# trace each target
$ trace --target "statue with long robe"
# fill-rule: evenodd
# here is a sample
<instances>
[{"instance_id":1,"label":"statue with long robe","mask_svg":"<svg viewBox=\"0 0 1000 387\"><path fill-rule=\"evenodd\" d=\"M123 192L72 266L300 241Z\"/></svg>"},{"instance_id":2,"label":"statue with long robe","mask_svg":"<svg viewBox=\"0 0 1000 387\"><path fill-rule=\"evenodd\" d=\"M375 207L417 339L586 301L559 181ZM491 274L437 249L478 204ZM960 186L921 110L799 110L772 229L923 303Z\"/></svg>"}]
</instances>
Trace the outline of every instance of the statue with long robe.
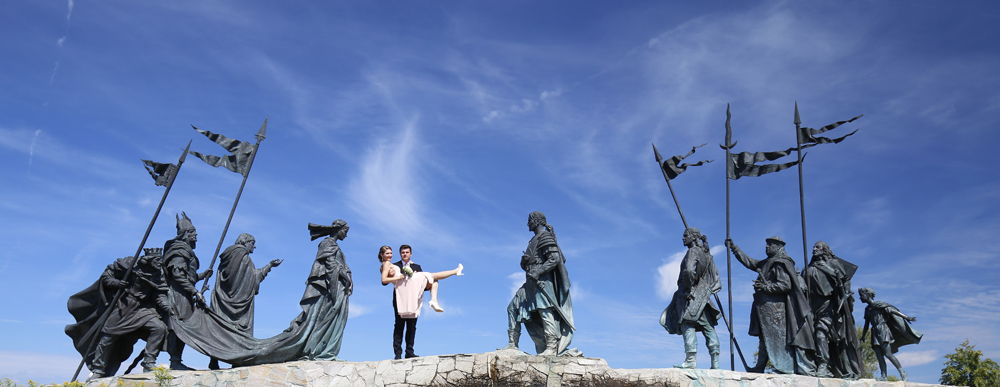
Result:
<instances>
[{"instance_id":1,"label":"statue with long robe","mask_svg":"<svg viewBox=\"0 0 1000 387\"><path fill-rule=\"evenodd\" d=\"M799 275L791 258L785 253L783 240L778 236L766 238L766 260L757 260L749 257L730 239L726 239L726 244L732 251L739 262L749 269L759 273L754 282L754 299L751 309L749 335L759 337L758 363L747 372L763 373L769 359L777 373L789 374L812 375L816 372L813 357L815 349L812 316L805 290L805 283Z\"/></svg>"},{"instance_id":2,"label":"statue with long robe","mask_svg":"<svg viewBox=\"0 0 1000 387\"><path fill-rule=\"evenodd\" d=\"M812 261L803 273L809 290L809 298L814 318L814 330L816 349L816 376L821 377L833 376L838 378L855 379L861 377L863 370L863 361L853 315L853 303L854 299L850 281L858 267L834 255L828 244L821 241L814 245Z\"/></svg>"},{"instance_id":3,"label":"statue with long robe","mask_svg":"<svg viewBox=\"0 0 1000 387\"><path fill-rule=\"evenodd\" d=\"M211 294L211 300L210 309L217 314L226 318L239 329L248 335L253 336L254 313L254 300L259 291L260 284L272 268L278 266L283 261L275 259L260 269L256 268L250 256L255 249L255 239L251 234L243 233L237 237L235 244L226 248L219 256L220 260L215 287ZM217 359L212 359L209 365L210 370L219 368Z\"/></svg>"},{"instance_id":4,"label":"statue with long robe","mask_svg":"<svg viewBox=\"0 0 1000 387\"><path fill-rule=\"evenodd\" d=\"M303 360L337 360L349 312L349 297L353 291L351 273L337 241L345 239L349 228L345 221L337 219L331 226L308 224L312 239L326 237L320 242L317 254L306 282L306 289L299 303L302 311L290 324L289 328L270 338L256 339L224 317L208 308L197 308L190 317L182 321L172 317L171 321L180 337L190 346L206 356L237 366L245 366Z\"/></svg>"}]
</instances>

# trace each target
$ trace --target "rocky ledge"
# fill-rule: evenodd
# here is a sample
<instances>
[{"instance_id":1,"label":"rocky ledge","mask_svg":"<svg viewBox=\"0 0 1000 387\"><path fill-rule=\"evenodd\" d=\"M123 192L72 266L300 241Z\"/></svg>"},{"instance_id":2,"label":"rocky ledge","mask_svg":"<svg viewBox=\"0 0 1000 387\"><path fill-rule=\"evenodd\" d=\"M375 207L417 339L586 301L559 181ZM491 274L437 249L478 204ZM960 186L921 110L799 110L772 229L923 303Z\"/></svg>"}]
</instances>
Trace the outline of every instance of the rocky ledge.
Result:
<instances>
[{"instance_id":1,"label":"rocky ledge","mask_svg":"<svg viewBox=\"0 0 1000 387\"><path fill-rule=\"evenodd\" d=\"M611 369L603 359L580 357L542 357L511 350L477 354L464 354L432 356L409 359L360 362L303 361L210 371L171 371L172 380L160 380L163 386L186 387L229 387L262 386L286 387L301 386L346 386L369 387L434 386L464 387L481 386L630 386L657 386L684 387L723 386L770 387L799 386L822 387L899 387L938 386L928 384L905 382L879 382L868 378L854 381L787 375L743 373L724 370L638 369ZM87 383L87 387L110 386L159 386L153 372L100 379Z\"/></svg>"}]
</instances>

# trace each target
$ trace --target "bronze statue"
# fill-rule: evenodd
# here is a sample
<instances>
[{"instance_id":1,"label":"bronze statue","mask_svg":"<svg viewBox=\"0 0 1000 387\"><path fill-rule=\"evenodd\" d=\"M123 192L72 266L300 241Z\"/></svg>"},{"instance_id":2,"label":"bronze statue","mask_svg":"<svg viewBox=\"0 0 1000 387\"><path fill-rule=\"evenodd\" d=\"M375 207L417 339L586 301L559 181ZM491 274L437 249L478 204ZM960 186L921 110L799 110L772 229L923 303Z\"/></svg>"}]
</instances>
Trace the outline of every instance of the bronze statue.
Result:
<instances>
[{"instance_id":1,"label":"bronze statue","mask_svg":"<svg viewBox=\"0 0 1000 387\"><path fill-rule=\"evenodd\" d=\"M149 372L155 367L155 363L167 333L167 328L157 309L165 311L168 306L160 268L154 265L153 261L160 258L160 249L145 249L147 254L140 258L134 269L132 278L127 281L123 279L134 258L130 257L123 258L108 266L99 280L106 286L117 289L122 288L126 289L125 294L111 313L102 330L102 336L97 346L92 367L93 374L90 379L94 379L114 374L122 361L128 358L137 339L141 338L146 341L141 364L144 372ZM119 340L128 347L124 348L116 345Z\"/></svg>"},{"instance_id":2,"label":"bronze statue","mask_svg":"<svg viewBox=\"0 0 1000 387\"><path fill-rule=\"evenodd\" d=\"M661 316L661 324L670 334L683 335L686 357L684 363L674 366L678 368L696 368L697 341L696 332L703 332L711 358L711 369L719 369L719 356L720 348L717 334L715 330L721 311L711 300L712 295L717 293L722 289L718 270L710 253L707 238L696 228L686 228L683 234L683 244L689 248L681 263L681 269L677 282L678 287L671 302Z\"/></svg>"},{"instance_id":3,"label":"bronze statue","mask_svg":"<svg viewBox=\"0 0 1000 387\"><path fill-rule=\"evenodd\" d=\"M66 334L73 338L75 345L82 355L90 348L95 349L85 357L85 362L93 374L90 379L114 375L119 369L121 364L130 357L135 343L141 339L147 341L142 357L143 370L148 371L155 367L155 362L166 336L167 328L162 319L160 312L164 312L167 305L161 269L157 262L161 257L161 248L148 248L136 264L134 257L121 258L108 265L98 280L88 288L70 297L68 304L69 310L77 319L77 323L66 326ZM101 329L88 338L83 334L92 329L99 316L105 312L118 289L125 289L124 296L120 298ZM132 266L132 273L127 281L124 276Z\"/></svg>"},{"instance_id":4,"label":"bronze statue","mask_svg":"<svg viewBox=\"0 0 1000 387\"><path fill-rule=\"evenodd\" d=\"M897 369L903 381L907 381L907 375L894 355L902 345L919 344L923 334L911 328L908 322L916 322L916 317L907 316L892 305L884 302L874 300L875 292L870 288L860 288L859 293L860 300L868 305L865 310L865 324L863 330L862 337L866 336L870 324L872 329L871 344L879 363L881 375L878 379L884 381L887 377L887 367L884 358L888 358Z\"/></svg>"},{"instance_id":5,"label":"bronze statue","mask_svg":"<svg viewBox=\"0 0 1000 387\"><path fill-rule=\"evenodd\" d=\"M814 244L812 261L803 273L809 289L809 298L814 319L814 329L816 349L816 376L821 377L833 376L839 378L856 379L861 376L863 369L862 359L853 314L853 305L854 299L850 281L857 270L857 266L834 255L828 244L821 241Z\"/></svg>"},{"instance_id":6,"label":"bronze statue","mask_svg":"<svg viewBox=\"0 0 1000 387\"><path fill-rule=\"evenodd\" d=\"M766 239L766 260L756 260L746 255L730 238L725 243L744 266L758 273L758 277L754 281L754 300L751 311L749 334L760 338L757 365L746 371L750 372L762 373L769 359L777 373L811 375L815 372L812 355L815 350L812 317L806 295L804 282L795 269L793 260L785 253L783 240L779 237L775 236Z\"/></svg>"},{"instance_id":7,"label":"bronze statue","mask_svg":"<svg viewBox=\"0 0 1000 387\"><path fill-rule=\"evenodd\" d=\"M198 274L199 264L198 259L194 252L197 240L197 232L190 219L182 212L182 217L177 217L176 221L177 237L166 242L164 246L164 272L171 319L185 320L193 314L195 309L195 302L204 306L205 300L202 294L194 287L196 282L203 279L209 275L211 269ZM194 370L182 363L182 354L185 343L178 338L171 323L167 324L170 329L167 339L167 350L170 357L170 369L175 370Z\"/></svg>"},{"instance_id":8,"label":"bronze statue","mask_svg":"<svg viewBox=\"0 0 1000 387\"><path fill-rule=\"evenodd\" d=\"M545 216L542 212L536 211L529 214L527 226L535 234L521 258L521 267L526 273L526 281L517 291L507 308L509 328L509 344L501 349L518 349L522 322L535 345L537 354L544 356L583 356L577 349L566 349L571 342L574 332L572 304L570 293L570 283L565 264L565 259L558 245L552 225L547 224Z\"/></svg>"},{"instance_id":9,"label":"bronze statue","mask_svg":"<svg viewBox=\"0 0 1000 387\"><path fill-rule=\"evenodd\" d=\"M235 326L228 317L220 315L209 308L199 307L184 321L171 317L172 329L185 343L206 356L237 366L246 366L302 360L337 360L349 312L349 297L353 291L352 275L337 241L345 239L350 228L345 221L338 219L331 225L319 225L310 223L308 229L313 240L324 237L319 244L317 253L306 282L306 289L300 301L301 312L291 322L288 328L273 337L260 339L252 337L245 330Z\"/></svg>"},{"instance_id":10,"label":"bronze statue","mask_svg":"<svg viewBox=\"0 0 1000 387\"><path fill-rule=\"evenodd\" d=\"M224 317L238 329L253 337L254 309L254 299L259 290L260 284L272 268L280 265L282 260L276 259L271 261L263 267L258 270L249 256L255 249L255 239L251 234L243 233L237 237L235 244L226 248L221 255L215 287L211 294L211 300L210 309L217 314ZM218 360L213 358L209 364L209 369L219 369Z\"/></svg>"}]
</instances>

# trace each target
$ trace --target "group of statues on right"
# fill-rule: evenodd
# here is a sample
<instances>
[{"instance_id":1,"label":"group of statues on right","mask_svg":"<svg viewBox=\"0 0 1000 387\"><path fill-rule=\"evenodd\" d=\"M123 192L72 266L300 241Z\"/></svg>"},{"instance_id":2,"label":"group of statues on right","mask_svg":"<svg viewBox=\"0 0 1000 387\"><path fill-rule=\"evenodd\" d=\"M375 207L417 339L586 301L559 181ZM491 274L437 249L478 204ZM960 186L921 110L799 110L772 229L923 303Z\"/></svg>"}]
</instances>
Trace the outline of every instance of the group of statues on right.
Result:
<instances>
[{"instance_id":1,"label":"group of statues on right","mask_svg":"<svg viewBox=\"0 0 1000 387\"><path fill-rule=\"evenodd\" d=\"M777 373L856 379L862 376L864 365L853 315L854 301L851 279L859 267L834 255L828 244L821 241L814 245L812 258L808 266L800 273L784 248L785 243L779 236L766 238L766 259L758 260L750 257L729 238L724 242L743 266L758 273L753 285L755 290L750 319L749 334L759 338L757 364L746 371L763 373L769 362ZM703 332L711 357L711 368L718 369L720 346L715 329L722 310L710 300L722 287L706 237L695 228L687 228L683 235L683 242L688 250L681 263L677 289L670 304L661 317L661 323L669 333L684 336L686 360L676 368L696 368L697 332ZM871 326L871 343L880 367L882 381L887 377L885 357L891 361L904 381L908 378L894 354L900 346L918 343L923 335L908 325L917 319L904 314L890 304L874 300L874 290L862 287L858 291L861 301L867 304L862 339Z\"/></svg>"}]
</instances>

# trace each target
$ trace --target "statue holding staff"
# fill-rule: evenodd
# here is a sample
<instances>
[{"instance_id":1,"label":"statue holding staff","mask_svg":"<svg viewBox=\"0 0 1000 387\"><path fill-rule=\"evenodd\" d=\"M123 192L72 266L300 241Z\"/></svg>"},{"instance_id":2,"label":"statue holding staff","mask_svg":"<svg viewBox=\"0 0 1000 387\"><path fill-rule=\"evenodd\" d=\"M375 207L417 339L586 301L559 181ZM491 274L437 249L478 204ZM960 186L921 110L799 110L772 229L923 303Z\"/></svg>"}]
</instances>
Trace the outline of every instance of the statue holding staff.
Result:
<instances>
[{"instance_id":1,"label":"statue holding staff","mask_svg":"<svg viewBox=\"0 0 1000 387\"><path fill-rule=\"evenodd\" d=\"M697 228L689 227L683 233L683 244L689 248L681 263L681 269L677 282L678 287L669 306L663 312L660 322L669 333L683 336L686 357L684 363L674 366L678 368L696 368L697 340L696 332L703 332L711 358L711 369L719 369L719 359L720 347L715 327L718 323L721 310L711 302L711 297L721 291L721 283L718 270L710 253L707 239Z\"/></svg>"}]
</instances>

